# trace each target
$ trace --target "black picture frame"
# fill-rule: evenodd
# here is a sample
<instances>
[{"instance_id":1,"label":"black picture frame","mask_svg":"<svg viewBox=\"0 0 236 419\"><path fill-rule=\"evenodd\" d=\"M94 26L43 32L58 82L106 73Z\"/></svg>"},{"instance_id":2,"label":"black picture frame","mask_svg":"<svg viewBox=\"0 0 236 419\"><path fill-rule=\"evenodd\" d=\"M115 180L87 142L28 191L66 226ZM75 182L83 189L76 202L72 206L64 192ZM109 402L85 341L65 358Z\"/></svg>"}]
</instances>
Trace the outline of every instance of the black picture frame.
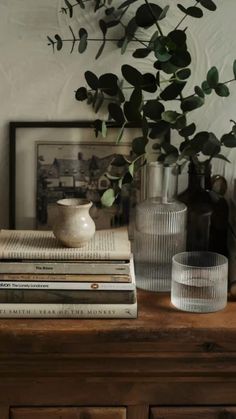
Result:
<instances>
[{"instance_id":1,"label":"black picture frame","mask_svg":"<svg viewBox=\"0 0 236 419\"><path fill-rule=\"evenodd\" d=\"M10 152L9 161L9 228L14 229L34 229L43 227L38 227L36 214L37 208L36 201L37 195L32 196L32 191L37 189L35 182L36 177L36 156L34 148L38 144L49 146L60 145L67 146L71 145L85 148L85 146L100 150L98 147L103 147L104 151L108 147L114 152L115 147L117 150L117 154L123 154L125 148L129 149L133 138L140 135L140 129L137 125L129 124L125 129L125 139L116 145L116 137L120 129L119 125L111 123L107 124L113 129L107 131L113 134L107 139L96 139L94 130L95 126L94 121L13 121L9 123L9 154ZM83 132L88 133L88 138L93 132L93 136L81 142L81 137L76 143L76 131L81 136ZM67 131L69 136L63 137ZM35 213L33 215L32 204L34 208ZM53 137L53 134L59 138Z\"/></svg>"}]
</instances>

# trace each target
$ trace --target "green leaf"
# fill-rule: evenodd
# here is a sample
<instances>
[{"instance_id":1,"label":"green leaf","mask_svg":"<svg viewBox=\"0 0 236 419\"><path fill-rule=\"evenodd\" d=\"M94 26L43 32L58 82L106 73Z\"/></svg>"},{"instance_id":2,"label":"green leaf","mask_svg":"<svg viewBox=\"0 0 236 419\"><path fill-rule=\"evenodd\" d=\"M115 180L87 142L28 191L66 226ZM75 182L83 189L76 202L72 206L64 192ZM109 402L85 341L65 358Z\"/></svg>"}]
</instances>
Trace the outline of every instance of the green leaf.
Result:
<instances>
[{"instance_id":1,"label":"green leaf","mask_svg":"<svg viewBox=\"0 0 236 419\"><path fill-rule=\"evenodd\" d=\"M201 86L204 93L208 95L211 94L212 90L209 85L207 81L203 81Z\"/></svg>"},{"instance_id":2,"label":"green leaf","mask_svg":"<svg viewBox=\"0 0 236 419\"><path fill-rule=\"evenodd\" d=\"M150 54L151 50L148 48L138 48L140 49L136 49L133 54L132 54L134 58L145 58Z\"/></svg>"},{"instance_id":3,"label":"green leaf","mask_svg":"<svg viewBox=\"0 0 236 419\"><path fill-rule=\"evenodd\" d=\"M94 73L90 71L86 71L84 74L86 81L89 87L93 90L97 90L99 82L99 81L97 77Z\"/></svg>"},{"instance_id":4,"label":"green leaf","mask_svg":"<svg viewBox=\"0 0 236 419\"><path fill-rule=\"evenodd\" d=\"M130 97L130 102L133 107L139 110L140 110L142 102L143 97L142 94L142 90L139 88L134 88L134 89Z\"/></svg>"},{"instance_id":5,"label":"green leaf","mask_svg":"<svg viewBox=\"0 0 236 419\"><path fill-rule=\"evenodd\" d=\"M102 121L102 137L105 138L106 138L107 134L107 126L105 121Z\"/></svg>"},{"instance_id":6,"label":"green leaf","mask_svg":"<svg viewBox=\"0 0 236 419\"><path fill-rule=\"evenodd\" d=\"M101 198L101 204L107 207L111 207L113 204L116 198L114 190L112 188L108 188L103 194Z\"/></svg>"},{"instance_id":7,"label":"green leaf","mask_svg":"<svg viewBox=\"0 0 236 419\"><path fill-rule=\"evenodd\" d=\"M200 4L207 9L211 11L215 11L217 8L215 4L212 0L200 0Z\"/></svg>"},{"instance_id":8,"label":"green leaf","mask_svg":"<svg viewBox=\"0 0 236 419\"><path fill-rule=\"evenodd\" d=\"M133 86L138 87L142 84L142 74L135 68L130 65L126 64L124 66L123 64L121 68L122 74L123 76L126 81Z\"/></svg>"},{"instance_id":9,"label":"green leaf","mask_svg":"<svg viewBox=\"0 0 236 419\"><path fill-rule=\"evenodd\" d=\"M229 88L224 84L223 83L219 83L215 88L215 91L218 96L224 97L228 97L230 94Z\"/></svg>"},{"instance_id":10,"label":"green leaf","mask_svg":"<svg viewBox=\"0 0 236 419\"><path fill-rule=\"evenodd\" d=\"M83 101L87 99L88 98L87 89L85 87L81 87L76 90L75 95L76 100L81 101Z\"/></svg>"},{"instance_id":11,"label":"green leaf","mask_svg":"<svg viewBox=\"0 0 236 419\"><path fill-rule=\"evenodd\" d=\"M207 76L207 82L210 88L215 88L217 85L219 81L219 74L217 68L214 66L208 71Z\"/></svg>"},{"instance_id":12,"label":"green leaf","mask_svg":"<svg viewBox=\"0 0 236 419\"><path fill-rule=\"evenodd\" d=\"M172 83L164 89L160 95L161 99L166 100L164 101L172 100L178 97L179 95L182 91L186 84L186 82L174 82Z\"/></svg>"},{"instance_id":13,"label":"green leaf","mask_svg":"<svg viewBox=\"0 0 236 419\"><path fill-rule=\"evenodd\" d=\"M204 98L205 96L204 92L203 91L199 86L195 86L194 89L195 92L199 97Z\"/></svg>"},{"instance_id":14,"label":"green leaf","mask_svg":"<svg viewBox=\"0 0 236 419\"><path fill-rule=\"evenodd\" d=\"M209 133L208 139L207 140L203 145L202 150L201 150L204 155L210 156L214 156L214 155L219 153L221 148L221 143L213 133Z\"/></svg>"},{"instance_id":15,"label":"green leaf","mask_svg":"<svg viewBox=\"0 0 236 419\"><path fill-rule=\"evenodd\" d=\"M96 101L94 105L94 109L95 113L97 113L101 107L104 101L104 96L102 92L99 92L98 96L97 94L97 98Z\"/></svg>"},{"instance_id":16,"label":"green leaf","mask_svg":"<svg viewBox=\"0 0 236 419\"><path fill-rule=\"evenodd\" d=\"M153 25L159 19L163 12L163 9L159 6L153 3L149 3L149 5L145 4L142 5L137 9L135 17L136 22L138 26L145 28L147 28Z\"/></svg>"},{"instance_id":17,"label":"green leaf","mask_svg":"<svg viewBox=\"0 0 236 419\"><path fill-rule=\"evenodd\" d=\"M87 46L87 39L88 35L87 31L83 28L80 28L79 33L80 40L79 43L78 51L81 53L82 53L86 50Z\"/></svg>"},{"instance_id":18,"label":"green leaf","mask_svg":"<svg viewBox=\"0 0 236 419\"><path fill-rule=\"evenodd\" d=\"M146 138L142 137L138 137L134 139L133 138L132 145L132 149L133 151L137 156L142 155L145 153L145 149L148 142L148 140Z\"/></svg>"},{"instance_id":19,"label":"green leaf","mask_svg":"<svg viewBox=\"0 0 236 419\"><path fill-rule=\"evenodd\" d=\"M167 122L163 120L161 121L159 121L155 126L151 128L151 130L149 134L149 137L152 139L156 139L161 137L167 134L170 130L170 123Z\"/></svg>"},{"instance_id":20,"label":"green leaf","mask_svg":"<svg viewBox=\"0 0 236 419\"><path fill-rule=\"evenodd\" d=\"M227 133L229 134L224 134L221 138L221 142L225 147L232 148L236 147L236 137L231 133Z\"/></svg>"},{"instance_id":21,"label":"green leaf","mask_svg":"<svg viewBox=\"0 0 236 419\"><path fill-rule=\"evenodd\" d=\"M160 15L159 16L158 20L161 20L165 18L170 7L169 5L168 5L164 7Z\"/></svg>"},{"instance_id":22,"label":"green leaf","mask_svg":"<svg viewBox=\"0 0 236 419\"><path fill-rule=\"evenodd\" d=\"M156 78L153 74L149 73L146 73L142 75L142 83L141 87L144 91L152 93L156 92L157 88L157 82Z\"/></svg>"},{"instance_id":23,"label":"green leaf","mask_svg":"<svg viewBox=\"0 0 236 419\"><path fill-rule=\"evenodd\" d=\"M182 101L181 104L181 108L183 112L188 112L196 109L200 107L204 104L204 99L199 97L200 96L193 96L188 98L187 98Z\"/></svg>"},{"instance_id":24,"label":"green leaf","mask_svg":"<svg viewBox=\"0 0 236 419\"><path fill-rule=\"evenodd\" d=\"M177 112L170 110L163 112L162 115L161 114L163 120L172 124L176 122L177 118L182 114L180 114Z\"/></svg>"},{"instance_id":25,"label":"green leaf","mask_svg":"<svg viewBox=\"0 0 236 419\"><path fill-rule=\"evenodd\" d=\"M180 68L188 67L190 65L191 61L191 57L190 53L186 50L179 50L174 54L173 54L170 60L170 63Z\"/></svg>"},{"instance_id":26,"label":"green leaf","mask_svg":"<svg viewBox=\"0 0 236 419\"><path fill-rule=\"evenodd\" d=\"M71 19L73 16L73 8L69 1L68 0L64 0L64 2L69 11L69 15Z\"/></svg>"},{"instance_id":27,"label":"green leaf","mask_svg":"<svg viewBox=\"0 0 236 419\"><path fill-rule=\"evenodd\" d=\"M63 45L63 42L61 37L57 34L55 36L56 42L56 46L58 51L62 49Z\"/></svg>"},{"instance_id":28,"label":"green leaf","mask_svg":"<svg viewBox=\"0 0 236 419\"><path fill-rule=\"evenodd\" d=\"M233 69L234 77L236 80L236 60L234 60L233 65Z\"/></svg>"},{"instance_id":29,"label":"green leaf","mask_svg":"<svg viewBox=\"0 0 236 419\"><path fill-rule=\"evenodd\" d=\"M112 73L106 73L102 75L101 75L99 79L98 86L103 92L110 96L114 96L117 94L118 90L118 77Z\"/></svg>"},{"instance_id":30,"label":"green leaf","mask_svg":"<svg viewBox=\"0 0 236 419\"><path fill-rule=\"evenodd\" d=\"M190 17L200 18L204 15L203 14L202 10L198 7L195 6L186 8L180 4L177 4L177 6L181 11L187 15L192 16Z\"/></svg>"},{"instance_id":31,"label":"green leaf","mask_svg":"<svg viewBox=\"0 0 236 419\"><path fill-rule=\"evenodd\" d=\"M140 110L133 107L131 102L128 101L124 103L124 113L127 120L131 122L135 122L140 121L141 117L141 115L139 111Z\"/></svg>"},{"instance_id":32,"label":"green leaf","mask_svg":"<svg viewBox=\"0 0 236 419\"><path fill-rule=\"evenodd\" d=\"M117 103L109 103L108 108L109 114L113 120L115 120L118 124L122 125L123 124L125 120L122 109L121 108Z\"/></svg>"},{"instance_id":33,"label":"green leaf","mask_svg":"<svg viewBox=\"0 0 236 419\"><path fill-rule=\"evenodd\" d=\"M213 156L215 157L213 158L217 158L225 161L230 163L230 160L225 156L221 154L217 154Z\"/></svg>"},{"instance_id":34,"label":"green leaf","mask_svg":"<svg viewBox=\"0 0 236 419\"><path fill-rule=\"evenodd\" d=\"M134 162L133 162L129 165L128 170L129 172L132 177L134 176Z\"/></svg>"},{"instance_id":35,"label":"green leaf","mask_svg":"<svg viewBox=\"0 0 236 419\"><path fill-rule=\"evenodd\" d=\"M196 129L196 125L193 123L189 125L180 130L179 133L182 137L188 137L193 135Z\"/></svg>"},{"instance_id":36,"label":"green leaf","mask_svg":"<svg viewBox=\"0 0 236 419\"><path fill-rule=\"evenodd\" d=\"M145 104L143 108L144 115L152 120L160 120L161 118L162 113L164 112L164 108L163 104L156 99L152 100L148 100Z\"/></svg>"},{"instance_id":37,"label":"green leaf","mask_svg":"<svg viewBox=\"0 0 236 419\"><path fill-rule=\"evenodd\" d=\"M176 79L183 80L184 80L190 77L191 73L191 70L188 68L183 68L185 69L181 69L176 72L175 75L178 78Z\"/></svg>"},{"instance_id":38,"label":"green leaf","mask_svg":"<svg viewBox=\"0 0 236 419\"><path fill-rule=\"evenodd\" d=\"M188 7L186 10L186 14L190 16L195 18L199 18L203 17L203 13L201 9L199 7L193 6L192 7Z\"/></svg>"}]
</instances>

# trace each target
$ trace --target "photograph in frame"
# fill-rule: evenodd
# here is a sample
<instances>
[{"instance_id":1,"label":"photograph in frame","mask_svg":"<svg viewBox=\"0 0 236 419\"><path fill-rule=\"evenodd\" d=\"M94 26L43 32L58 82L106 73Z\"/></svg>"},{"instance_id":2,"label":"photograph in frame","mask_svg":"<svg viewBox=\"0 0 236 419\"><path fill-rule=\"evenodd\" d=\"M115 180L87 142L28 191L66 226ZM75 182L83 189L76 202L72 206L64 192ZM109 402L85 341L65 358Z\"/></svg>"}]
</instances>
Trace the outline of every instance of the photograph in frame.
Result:
<instances>
[{"instance_id":1,"label":"photograph in frame","mask_svg":"<svg viewBox=\"0 0 236 419\"><path fill-rule=\"evenodd\" d=\"M122 155L128 160L132 159L131 150L131 140L140 134L140 129L131 127L125 129L122 141L117 144L116 140L120 127L115 126L109 127L107 137L95 136L94 126L88 122L67 123L63 122L51 123L11 123L10 130L10 207L11 211L10 222L11 228L22 229L52 229L52 225L56 215L56 202L60 199L73 197L80 198L86 198L92 201L91 215L95 222L97 229L115 227L121 225L128 224L132 209L140 198L140 182L137 176L132 187L125 187L113 207L105 207L101 205L101 197L105 190L111 186L111 179L121 174L119 167L112 164L115 158Z\"/></svg>"}]
</instances>

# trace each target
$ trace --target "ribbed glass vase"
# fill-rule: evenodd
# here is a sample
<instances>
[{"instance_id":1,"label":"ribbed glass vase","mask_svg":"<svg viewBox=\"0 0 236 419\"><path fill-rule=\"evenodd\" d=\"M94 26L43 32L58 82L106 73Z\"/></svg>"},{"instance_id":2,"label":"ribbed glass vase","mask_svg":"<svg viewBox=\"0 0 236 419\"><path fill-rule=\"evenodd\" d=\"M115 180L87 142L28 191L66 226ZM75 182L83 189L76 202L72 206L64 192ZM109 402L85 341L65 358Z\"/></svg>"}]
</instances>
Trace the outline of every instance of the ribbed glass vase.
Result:
<instances>
[{"instance_id":1,"label":"ribbed glass vase","mask_svg":"<svg viewBox=\"0 0 236 419\"><path fill-rule=\"evenodd\" d=\"M177 184L177 171L176 166L165 166L157 162L148 163L147 172L147 192L148 198L137 205L135 221L134 242L134 253L136 280L137 287L152 291L171 291L171 270L172 258L176 253L183 252L186 247L186 231L187 209L186 205L176 200Z\"/></svg>"}]
</instances>

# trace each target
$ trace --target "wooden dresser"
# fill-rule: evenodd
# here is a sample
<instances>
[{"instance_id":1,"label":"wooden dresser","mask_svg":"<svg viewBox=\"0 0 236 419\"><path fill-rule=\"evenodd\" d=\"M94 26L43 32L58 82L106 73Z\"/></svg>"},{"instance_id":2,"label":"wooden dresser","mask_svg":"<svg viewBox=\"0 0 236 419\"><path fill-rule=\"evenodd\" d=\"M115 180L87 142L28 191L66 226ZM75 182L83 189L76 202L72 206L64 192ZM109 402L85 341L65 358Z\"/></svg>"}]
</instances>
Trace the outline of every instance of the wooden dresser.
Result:
<instances>
[{"instance_id":1,"label":"wooden dresser","mask_svg":"<svg viewBox=\"0 0 236 419\"><path fill-rule=\"evenodd\" d=\"M171 307L169 297L165 295L138 291L139 318L130 320L43 320L5 319L0 320L0 419L174 419L215 419L236 418L236 302L230 302L224 311L211 314L193 314L180 312Z\"/></svg>"}]
</instances>

